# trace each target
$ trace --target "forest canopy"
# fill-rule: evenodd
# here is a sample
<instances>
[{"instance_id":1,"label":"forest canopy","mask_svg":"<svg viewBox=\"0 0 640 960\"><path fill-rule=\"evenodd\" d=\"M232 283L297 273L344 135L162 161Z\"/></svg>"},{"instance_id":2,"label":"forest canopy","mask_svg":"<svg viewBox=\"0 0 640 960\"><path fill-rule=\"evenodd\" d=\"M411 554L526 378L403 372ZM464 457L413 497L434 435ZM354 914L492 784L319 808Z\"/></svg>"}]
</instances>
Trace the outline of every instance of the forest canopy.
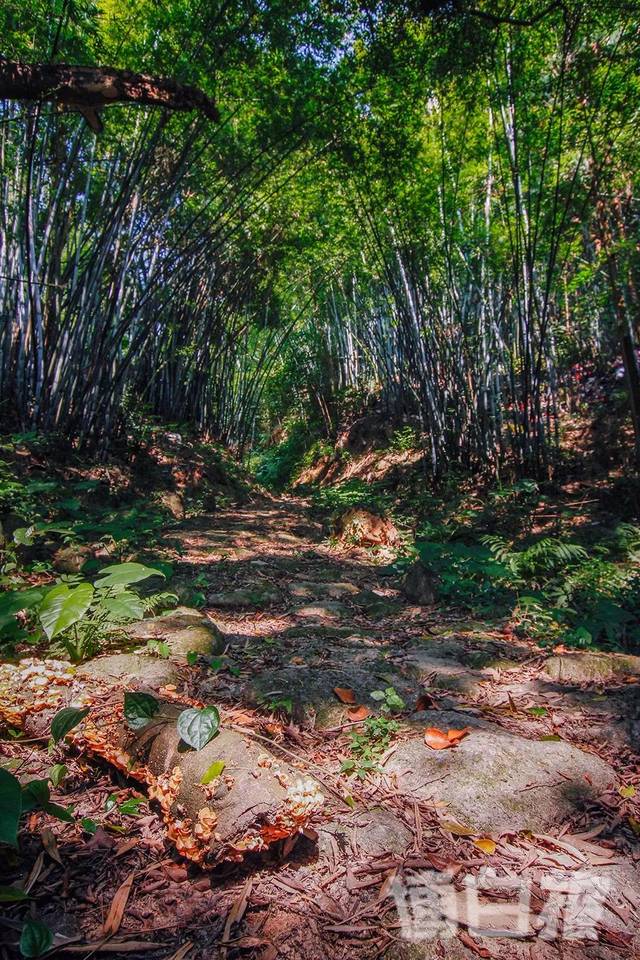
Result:
<instances>
[{"instance_id":1,"label":"forest canopy","mask_svg":"<svg viewBox=\"0 0 640 960\"><path fill-rule=\"evenodd\" d=\"M588 374L619 378L639 450L640 384L638 373L637 125L639 33L635 6L623 2L505 3L241 2L58 0L55 10L40 0L9 0L0 10L0 73L10 63L99 67L170 79L217 105L219 122L199 110L180 112L148 105L114 104L97 115L75 103L26 98L1 100L0 380L4 426L60 433L82 445L105 449L124 433L133 410L191 425L241 452L304 415L319 435L333 436L349 406L374 404L396 423L412 422L425 439L434 475L456 464L539 472L551 469L558 443L560 412Z\"/></svg>"}]
</instances>

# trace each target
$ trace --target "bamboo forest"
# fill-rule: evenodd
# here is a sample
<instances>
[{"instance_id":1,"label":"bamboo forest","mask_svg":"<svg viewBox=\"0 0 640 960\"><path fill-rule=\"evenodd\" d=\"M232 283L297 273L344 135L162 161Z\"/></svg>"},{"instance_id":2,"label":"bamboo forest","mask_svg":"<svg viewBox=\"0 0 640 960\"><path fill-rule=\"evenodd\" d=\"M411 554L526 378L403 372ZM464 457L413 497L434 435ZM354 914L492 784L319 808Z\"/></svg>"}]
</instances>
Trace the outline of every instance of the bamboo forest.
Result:
<instances>
[{"instance_id":1,"label":"bamboo forest","mask_svg":"<svg viewBox=\"0 0 640 960\"><path fill-rule=\"evenodd\" d=\"M143 960L629 960L640 957L640 197L640 0L0 0L0 959L113 957Z\"/></svg>"}]
</instances>

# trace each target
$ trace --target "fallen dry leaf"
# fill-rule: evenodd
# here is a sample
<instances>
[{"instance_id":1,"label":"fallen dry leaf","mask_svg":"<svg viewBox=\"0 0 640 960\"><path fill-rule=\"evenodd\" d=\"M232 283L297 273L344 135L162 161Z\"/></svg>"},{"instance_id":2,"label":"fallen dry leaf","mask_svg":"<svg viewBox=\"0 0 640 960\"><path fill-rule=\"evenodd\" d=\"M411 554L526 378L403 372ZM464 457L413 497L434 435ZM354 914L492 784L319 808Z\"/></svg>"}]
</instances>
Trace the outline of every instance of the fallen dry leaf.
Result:
<instances>
[{"instance_id":1,"label":"fallen dry leaf","mask_svg":"<svg viewBox=\"0 0 640 960\"><path fill-rule=\"evenodd\" d=\"M442 819L440 822L440 827L453 835L462 836L473 836L475 832L474 830L463 825L455 821L446 819Z\"/></svg>"},{"instance_id":2,"label":"fallen dry leaf","mask_svg":"<svg viewBox=\"0 0 640 960\"><path fill-rule=\"evenodd\" d=\"M352 689L348 688L335 687L333 692L342 704L356 704L356 697L354 692Z\"/></svg>"},{"instance_id":3,"label":"fallen dry leaf","mask_svg":"<svg viewBox=\"0 0 640 960\"><path fill-rule=\"evenodd\" d=\"M167 960L184 960L191 951L194 945L192 941L186 941L175 953L170 956Z\"/></svg>"},{"instance_id":4,"label":"fallen dry leaf","mask_svg":"<svg viewBox=\"0 0 640 960\"><path fill-rule=\"evenodd\" d=\"M414 712L418 712L435 708L437 705L435 700L430 694L423 692L418 697L414 708Z\"/></svg>"},{"instance_id":5,"label":"fallen dry leaf","mask_svg":"<svg viewBox=\"0 0 640 960\"><path fill-rule=\"evenodd\" d=\"M451 748L457 745L470 731L469 727L461 729L449 729L446 733L438 728L432 727L426 728L424 737L426 745L435 750L439 750Z\"/></svg>"},{"instance_id":6,"label":"fallen dry leaf","mask_svg":"<svg viewBox=\"0 0 640 960\"><path fill-rule=\"evenodd\" d=\"M486 854L491 855L496 851L496 842L489 838L477 838L472 841L475 847L476 847Z\"/></svg>"},{"instance_id":7,"label":"fallen dry leaf","mask_svg":"<svg viewBox=\"0 0 640 960\"><path fill-rule=\"evenodd\" d=\"M135 871L133 871L116 891L102 931L104 936L111 936L118 932L122 922L129 897L135 876Z\"/></svg>"},{"instance_id":8,"label":"fallen dry leaf","mask_svg":"<svg viewBox=\"0 0 640 960\"><path fill-rule=\"evenodd\" d=\"M57 845L56 839L52 831L48 828L44 828L41 832L41 840L44 848L50 857L62 866L63 864Z\"/></svg>"},{"instance_id":9,"label":"fallen dry leaf","mask_svg":"<svg viewBox=\"0 0 640 960\"><path fill-rule=\"evenodd\" d=\"M348 709L348 716L350 721L360 721L364 720L371 715L370 709L363 705L359 705Z\"/></svg>"}]
</instances>

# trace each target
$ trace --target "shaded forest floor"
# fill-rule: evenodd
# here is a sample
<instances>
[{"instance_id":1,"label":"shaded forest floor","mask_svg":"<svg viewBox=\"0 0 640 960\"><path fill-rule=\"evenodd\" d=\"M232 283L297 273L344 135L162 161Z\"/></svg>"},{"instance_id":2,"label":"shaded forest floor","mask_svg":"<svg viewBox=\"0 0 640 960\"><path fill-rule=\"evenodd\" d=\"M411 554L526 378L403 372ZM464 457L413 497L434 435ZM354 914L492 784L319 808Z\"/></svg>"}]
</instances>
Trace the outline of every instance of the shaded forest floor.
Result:
<instances>
[{"instance_id":1,"label":"shaded forest floor","mask_svg":"<svg viewBox=\"0 0 640 960\"><path fill-rule=\"evenodd\" d=\"M54 762L65 762L69 773L52 798L73 807L89 829L31 814L20 854L9 857L7 883L26 879L37 916L57 933L58 956L89 956L100 953L152 958L366 958L383 954L403 960L438 957L614 957L635 955L640 904L640 769L637 755L640 713L636 694L640 660L624 656L544 651L517 638L499 623L464 621L449 612L407 602L394 578L370 551L329 542L303 500L258 498L244 506L180 522L158 546L158 554L174 562L178 582L199 587L205 599L202 612L225 633L225 651L205 665L170 664L177 687L205 701L245 709L293 766L319 780L326 804L306 833L240 865L226 864L209 874L182 860L170 846L153 803L125 804L141 793L121 775L81 755L35 742L2 743L3 760L25 777L44 777ZM138 654L116 682L128 688L154 689L151 674L144 678ZM103 935L116 901L116 930ZM109 677L109 661L96 659L96 670ZM10 913L4 931L13 939Z\"/></svg>"}]
</instances>

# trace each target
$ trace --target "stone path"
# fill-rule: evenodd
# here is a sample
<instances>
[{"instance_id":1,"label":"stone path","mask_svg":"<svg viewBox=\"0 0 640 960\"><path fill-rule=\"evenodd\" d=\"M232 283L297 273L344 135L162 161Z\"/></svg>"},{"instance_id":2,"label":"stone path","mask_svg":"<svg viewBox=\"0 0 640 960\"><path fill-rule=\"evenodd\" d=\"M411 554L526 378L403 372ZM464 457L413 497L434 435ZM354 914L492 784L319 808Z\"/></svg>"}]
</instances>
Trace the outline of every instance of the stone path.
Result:
<instances>
[{"instance_id":1,"label":"stone path","mask_svg":"<svg viewBox=\"0 0 640 960\"><path fill-rule=\"evenodd\" d=\"M639 659L543 651L518 640L499 625L466 621L460 613L412 604L374 552L330 542L300 500L262 501L181 524L168 545L185 609L131 629L134 649L151 639L167 641L172 655L163 661L140 649L95 659L84 672L153 691L167 683L206 702L255 712L283 760L320 784L326 803L310 829L279 852L204 876L196 870L146 896L143 908L136 899L122 929L133 938L157 929L146 917L164 909L162 896L174 896L175 930L194 943L194 957L317 958L366 958L383 955L402 960L481 958L609 958L639 955L640 879L640 770L637 756ZM437 751L424 743L427 729L453 734L454 746ZM377 733L352 714L360 707L379 719ZM393 705L405 704L393 713L380 712L385 690ZM198 592L206 597L202 610L187 609Z\"/></svg>"}]
</instances>

